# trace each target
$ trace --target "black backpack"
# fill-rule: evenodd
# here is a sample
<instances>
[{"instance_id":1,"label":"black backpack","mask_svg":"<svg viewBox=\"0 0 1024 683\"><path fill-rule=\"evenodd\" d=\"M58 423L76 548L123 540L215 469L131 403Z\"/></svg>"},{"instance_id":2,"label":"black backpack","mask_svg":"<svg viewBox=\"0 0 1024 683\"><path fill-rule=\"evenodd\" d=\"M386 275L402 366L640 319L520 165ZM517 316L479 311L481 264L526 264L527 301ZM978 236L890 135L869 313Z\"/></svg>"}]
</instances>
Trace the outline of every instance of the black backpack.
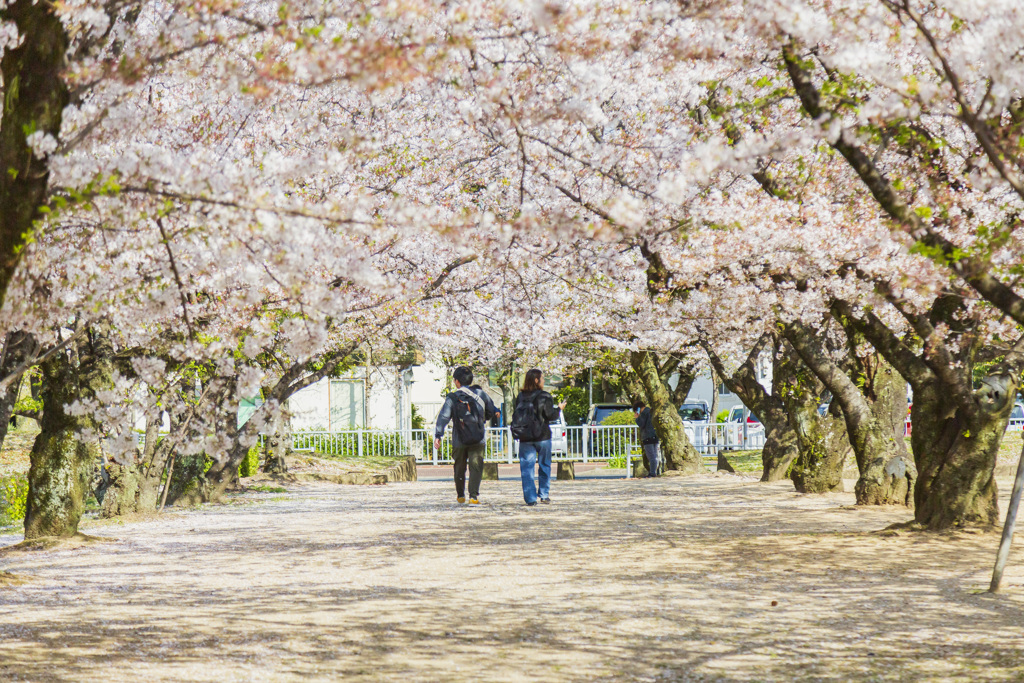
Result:
<instances>
[{"instance_id":1,"label":"black backpack","mask_svg":"<svg viewBox=\"0 0 1024 683\"><path fill-rule=\"evenodd\" d=\"M453 428L460 445L471 445L482 443L485 437L484 401L469 388L461 388L449 395L453 400Z\"/></svg>"},{"instance_id":2,"label":"black backpack","mask_svg":"<svg viewBox=\"0 0 1024 683\"><path fill-rule=\"evenodd\" d=\"M535 399L540 396L539 392L529 399L524 399L521 394L517 399L512 421L510 427L513 438L522 442L536 442L542 439L545 426L540 418Z\"/></svg>"}]
</instances>

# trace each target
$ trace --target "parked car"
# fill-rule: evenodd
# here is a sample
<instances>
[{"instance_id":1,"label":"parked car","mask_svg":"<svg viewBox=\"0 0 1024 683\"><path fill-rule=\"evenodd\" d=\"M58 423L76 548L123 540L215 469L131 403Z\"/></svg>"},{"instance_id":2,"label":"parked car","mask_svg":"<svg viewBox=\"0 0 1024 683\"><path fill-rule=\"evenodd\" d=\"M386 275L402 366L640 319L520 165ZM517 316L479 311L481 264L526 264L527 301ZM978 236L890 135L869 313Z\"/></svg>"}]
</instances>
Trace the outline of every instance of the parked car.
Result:
<instances>
[{"instance_id":1,"label":"parked car","mask_svg":"<svg viewBox=\"0 0 1024 683\"><path fill-rule=\"evenodd\" d=\"M690 402L682 404L678 409L679 414L684 422L709 422L710 409L708 405L705 401L699 401L697 402Z\"/></svg>"},{"instance_id":2,"label":"parked car","mask_svg":"<svg viewBox=\"0 0 1024 683\"><path fill-rule=\"evenodd\" d=\"M1016 402L1012 408L1007 429L1007 431L1024 431L1024 403Z\"/></svg>"},{"instance_id":3,"label":"parked car","mask_svg":"<svg viewBox=\"0 0 1024 683\"><path fill-rule=\"evenodd\" d=\"M625 411L632 412L632 406L628 404L603 403L599 404L592 404L584 426L590 429L588 453L591 457L614 451L614 447L608 443L609 439L617 442L618 437L606 433L600 437L597 427L612 414Z\"/></svg>"},{"instance_id":4,"label":"parked car","mask_svg":"<svg viewBox=\"0 0 1024 683\"><path fill-rule=\"evenodd\" d=\"M632 411L631 405L626 404L602 403L600 404L592 404L587 418L585 424L591 426L596 426L601 424L604 419L617 412L628 411Z\"/></svg>"},{"instance_id":5,"label":"parked car","mask_svg":"<svg viewBox=\"0 0 1024 683\"><path fill-rule=\"evenodd\" d=\"M759 420L753 413L748 411L745 406L739 405L732 408L726 421L729 423L742 423L744 420L744 411L747 415L746 420L747 424L760 424Z\"/></svg>"},{"instance_id":6,"label":"parked car","mask_svg":"<svg viewBox=\"0 0 1024 683\"><path fill-rule=\"evenodd\" d=\"M549 426L551 431L552 454L567 454L567 424L562 410L559 410L558 418L549 422ZM513 452L518 458L519 444L519 440L513 440Z\"/></svg>"},{"instance_id":7,"label":"parked car","mask_svg":"<svg viewBox=\"0 0 1024 683\"><path fill-rule=\"evenodd\" d=\"M558 418L549 423L552 435L552 454L567 454L567 426L563 411L559 410Z\"/></svg>"}]
</instances>

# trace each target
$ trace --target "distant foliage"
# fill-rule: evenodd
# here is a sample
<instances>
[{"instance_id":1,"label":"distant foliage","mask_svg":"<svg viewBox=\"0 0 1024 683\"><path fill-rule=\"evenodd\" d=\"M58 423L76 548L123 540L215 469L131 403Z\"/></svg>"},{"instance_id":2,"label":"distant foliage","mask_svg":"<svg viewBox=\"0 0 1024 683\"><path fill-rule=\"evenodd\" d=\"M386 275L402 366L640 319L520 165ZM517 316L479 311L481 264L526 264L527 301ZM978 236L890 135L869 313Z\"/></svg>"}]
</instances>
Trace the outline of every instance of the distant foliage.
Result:
<instances>
[{"instance_id":1,"label":"distant foliage","mask_svg":"<svg viewBox=\"0 0 1024 683\"><path fill-rule=\"evenodd\" d=\"M28 490L28 482L25 474L14 474L0 477L0 526L7 526L17 524L24 520L26 510Z\"/></svg>"},{"instance_id":2,"label":"distant foliage","mask_svg":"<svg viewBox=\"0 0 1024 683\"><path fill-rule=\"evenodd\" d=\"M568 425L581 425L589 410L589 405L586 388L580 387L568 386L560 389L555 392L555 396L558 402L566 401L566 406L564 412L565 418Z\"/></svg>"},{"instance_id":3,"label":"distant foliage","mask_svg":"<svg viewBox=\"0 0 1024 683\"><path fill-rule=\"evenodd\" d=\"M258 444L250 448L245 457L240 464L238 469L239 477L248 477L253 476L257 473L259 466L259 454L260 448Z\"/></svg>"}]
</instances>

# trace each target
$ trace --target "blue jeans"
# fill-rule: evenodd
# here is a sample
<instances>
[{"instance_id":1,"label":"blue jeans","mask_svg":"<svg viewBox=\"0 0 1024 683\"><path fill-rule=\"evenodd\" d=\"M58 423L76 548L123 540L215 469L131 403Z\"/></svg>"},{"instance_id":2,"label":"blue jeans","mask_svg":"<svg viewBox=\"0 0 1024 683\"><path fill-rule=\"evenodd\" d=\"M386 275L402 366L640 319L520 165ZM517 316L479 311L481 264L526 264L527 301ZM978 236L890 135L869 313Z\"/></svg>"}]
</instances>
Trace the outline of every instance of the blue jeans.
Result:
<instances>
[{"instance_id":1,"label":"blue jeans","mask_svg":"<svg viewBox=\"0 0 1024 683\"><path fill-rule=\"evenodd\" d=\"M547 500L549 496L552 457L551 440L535 442L519 442L519 455L524 499L527 504L535 504L538 498ZM539 463L538 486L534 482L534 469Z\"/></svg>"}]
</instances>

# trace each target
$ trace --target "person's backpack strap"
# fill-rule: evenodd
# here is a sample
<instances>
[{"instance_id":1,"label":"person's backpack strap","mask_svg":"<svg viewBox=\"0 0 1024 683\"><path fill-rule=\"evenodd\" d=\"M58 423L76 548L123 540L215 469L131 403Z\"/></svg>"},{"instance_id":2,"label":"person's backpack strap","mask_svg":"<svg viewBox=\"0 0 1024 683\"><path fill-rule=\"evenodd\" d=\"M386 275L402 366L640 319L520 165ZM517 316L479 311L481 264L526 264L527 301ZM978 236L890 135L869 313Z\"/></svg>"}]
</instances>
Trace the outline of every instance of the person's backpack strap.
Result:
<instances>
[{"instance_id":1,"label":"person's backpack strap","mask_svg":"<svg viewBox=\"0 0 1024 683\"><path fill-rule=\"evenodd\" d=\"M480 409L482 415L485 415L486 411L485 401L475 392L471 389L467 387L461 387L456 391L465 393L469 396L474 400Z\"/></svg>"}]
</instances>

